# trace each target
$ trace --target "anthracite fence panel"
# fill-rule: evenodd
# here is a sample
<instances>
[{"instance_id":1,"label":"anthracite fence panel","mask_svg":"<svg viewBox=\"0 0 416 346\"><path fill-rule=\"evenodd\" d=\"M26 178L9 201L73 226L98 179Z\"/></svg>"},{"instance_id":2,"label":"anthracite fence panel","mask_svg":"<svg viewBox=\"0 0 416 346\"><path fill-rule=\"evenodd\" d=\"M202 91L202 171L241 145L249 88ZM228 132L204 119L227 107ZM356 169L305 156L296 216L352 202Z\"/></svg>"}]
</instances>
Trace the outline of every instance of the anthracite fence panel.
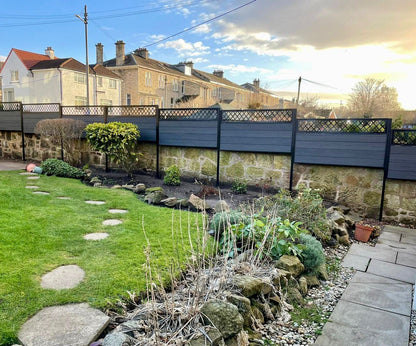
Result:
<instances>
[{"instance_id":1,"label":"anthracite fence panel","mask_svg":"<svg viewBox=\"0 0 416 346\"><path fill-rule=\"evenodd\" d=\"M0 111L0 130L11 131L21 131L21 118L20 111Z\"/></svg>"},{"instance_id":2,"label":"anthracite fence panel","mask_svg":"<svg viewBox=\"0 0 416 346\"><path fill-rule=\"evenodd\" d=\"M60 116L59 111L55 113L52 112L48 113L23 113L24 132L28 134L33 134L36 125L39 121L47 119L53 119L60 118Z\"/></svg>"},{"instance_id":3,"label":"anthracite fence panel","mask_svg":"<svg viewBox=\"0 0 416 346\"><path fill-rule=\"evenodd\" d=\"M389 179L416 180L416 130L393 130L392 145L390 151L390 156L388 176Z\"/></svg>"}]
</instances>

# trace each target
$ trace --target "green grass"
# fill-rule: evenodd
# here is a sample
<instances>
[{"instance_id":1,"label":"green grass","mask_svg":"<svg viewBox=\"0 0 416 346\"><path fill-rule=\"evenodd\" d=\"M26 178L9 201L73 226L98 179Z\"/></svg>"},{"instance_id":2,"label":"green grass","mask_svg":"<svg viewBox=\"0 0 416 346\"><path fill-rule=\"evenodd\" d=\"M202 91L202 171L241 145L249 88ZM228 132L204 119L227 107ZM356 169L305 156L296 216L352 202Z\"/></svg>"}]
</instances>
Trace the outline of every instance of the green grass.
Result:
<instances>
[{"instance_id":1,"label":"green grass","mask_svg":"<svg viewBox=\"0 0 416 346\"><path fill-rule=\"evenodd\" d=\"M127 292L143 292L146 286L145 257L144 250L148 244L142 228L144 228L151 247L151 255L154 266L158 269L165 281L169 278L168 269L176 262L176 275L179 267L184 264L189 253L188 228L192 238L196 239L201 230L202 217L197 214L150 206L138 200L136 195L126 190L101 189L88 187L76 180L43 176L38 180L30 180L15 172L0 172L0 345L7 345L16 342L19 329L26 320L44 307L48 306L79 302L87 302L94 307L103 308L113 304L119 299L128 296ZM76 288L58 291L41 289L40 284L41 276L60 265L77 264L86 272L85 280ZM83 239L83 234L104 231L111 235L102 241L87 241ZM120 226L102 226L102 220L113 218L124 220ZM39 186L41 191L49 191L50 195L35 195L32 190L24 188L27 184ZM108 214L108 208L129 209L127 214ZM103 200L108 202L104 205L87 205L84 200ZM69 196L72 200L59 200L57 196Z\"/></svg>"}]
</instances>

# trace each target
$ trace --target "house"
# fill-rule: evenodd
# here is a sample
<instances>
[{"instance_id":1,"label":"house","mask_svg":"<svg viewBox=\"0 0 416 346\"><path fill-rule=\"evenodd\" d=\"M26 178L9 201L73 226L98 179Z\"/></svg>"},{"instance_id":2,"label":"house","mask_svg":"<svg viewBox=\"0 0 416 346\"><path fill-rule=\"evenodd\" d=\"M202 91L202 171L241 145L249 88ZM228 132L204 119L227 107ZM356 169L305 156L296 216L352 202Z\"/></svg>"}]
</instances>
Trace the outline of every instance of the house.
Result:
<instances>
[{"instance_id":1,"label":"house","mask_svg":"<svg viewBox=\"0 0 416 346\"><path fill-rule=\"evenodd\" d=\"M86 95L86 70L85 65L73 58L56 59L53 48L47 47L44 55L12 48L0 72L2 80L2 102L19 101L26 104L41 103L59 103L63 105L103 105L120 104L121 78L102 66L96 65L89 67L89 81L90 99L88 103Z\"/></svg>"},{"instance_id":2,"label":"house","mask_svg":"<svg viewBox=\"0 0 416 346\"><path fill-rule=\"evenodd\" d=\"M253 83L246 83L240 86L250 91L250 96L249 105L260 105L264 108L283 108L282 105L283 101L281 101L277 95L265 89L260 87L260 79L254 79Z\"/></svg>"}]
</instances>

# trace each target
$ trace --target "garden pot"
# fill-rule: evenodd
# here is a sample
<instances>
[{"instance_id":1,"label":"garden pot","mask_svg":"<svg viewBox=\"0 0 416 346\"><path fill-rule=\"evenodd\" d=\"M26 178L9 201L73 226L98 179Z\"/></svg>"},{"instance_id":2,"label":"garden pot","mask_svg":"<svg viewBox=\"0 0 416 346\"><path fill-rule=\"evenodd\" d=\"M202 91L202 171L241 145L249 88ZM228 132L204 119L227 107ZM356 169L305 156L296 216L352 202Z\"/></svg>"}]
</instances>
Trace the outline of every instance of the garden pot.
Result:
<instances>
[{"instance_id":1,"label":"garden pot","mask_svg":"<svg viewBox=\"0 0 416 346\"><path fill-rule=\"evenodd\" d=\"M369 239L374 229L373 227L365 226L360 224L356 224L355 227L355 239L364 242L368 242Z\"/></svg>"}]
</instances>

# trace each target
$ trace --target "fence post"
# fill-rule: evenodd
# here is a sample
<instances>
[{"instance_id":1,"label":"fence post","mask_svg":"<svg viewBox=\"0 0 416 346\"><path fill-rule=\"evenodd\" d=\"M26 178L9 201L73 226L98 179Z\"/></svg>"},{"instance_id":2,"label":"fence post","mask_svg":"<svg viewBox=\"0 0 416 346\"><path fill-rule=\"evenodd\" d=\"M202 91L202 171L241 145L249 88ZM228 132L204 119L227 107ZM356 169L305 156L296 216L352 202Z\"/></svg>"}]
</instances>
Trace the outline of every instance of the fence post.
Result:
<instances>
[{"instance_id":1,"label":"fence post","mask_svg":"<svg viewBox=\"0 0 416 346\"><path fill-rule=\"evenodd\" d=\"M390 153L392 141L392 119L385 119L386 129L386 144L385 149L384 166L383 179L382 190L380 208L379 217L379 221L382 221L384 205L385 192L387 179L388 175L389 166L390 158Z\"/></svg>"},{"instance_id":2,"label":"fence post","mask_svg":"<svg viewBox=\"0 0 416 346\"><path fill-rule=\"evenodd\" d=\"M160 143L159 145L160 140L159 133L160 135L159 126L160 114L160 110L159 106L156 105L156 110L155 114L156 118L156 174L157 178L160 178L161 177L160 172Z\"/></svg>"},{"instance_id":3,"label":"fence post","mask_svg":"<svg viewBox=\"0 0 416 346\"><path fill-rule=\"evenodd\" d=\"M63 111L62 104L57 105L59 106L59 118L63 118Z\"/></svg>"},{"instance_id":4,"label":"fence post","mask_svg":"<svg viewBox=\"0 0 416 346\"><path fill-rule=\"evenodd\" d=\"M26 160L25 153L25 140L24 125L23 110L23 106L22 102L19 102L20 115L21 123L21 128L22 146L22 160L24 161Z\"/></svg>"},{"instance_id":5,"label":"fence post","mask_svg":"<svg viewBox=\"0 0 416 346\"><path fill-rule=\"evenodd\" d=\"M220 184L220 162L221 142L221 127L223 116L223 110L219 108L218 107L217 114L217 162L216 181L217 188Z\"/></svg>"},{"instance_id":6,"label":"fence post","mask_svg":"<svg viewBox=\"0 0 416 346\"><path fill-rule=\"evenodd\" d=\"M292 130L291 151L291 157L290 174L289 191L293 191L293 179L294 163L296 151L296 136L298 124L297 119L297 110L295 109L293 114L292 115Z\"/></svg>"}]
</instances>

